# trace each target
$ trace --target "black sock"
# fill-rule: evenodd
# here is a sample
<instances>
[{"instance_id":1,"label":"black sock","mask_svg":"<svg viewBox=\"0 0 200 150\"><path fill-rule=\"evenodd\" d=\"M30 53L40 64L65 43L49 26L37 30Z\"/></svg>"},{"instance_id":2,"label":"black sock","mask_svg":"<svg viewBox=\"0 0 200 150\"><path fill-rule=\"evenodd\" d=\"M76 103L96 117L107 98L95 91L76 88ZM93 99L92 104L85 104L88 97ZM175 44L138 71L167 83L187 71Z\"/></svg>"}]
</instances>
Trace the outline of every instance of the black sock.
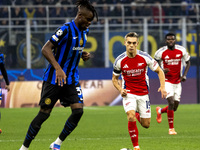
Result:
<instances>
[{"instance_id":1,"label":"black sock","mask_svg":"<svg viewBox=\"0 0 200 150\"><path fill-rule=\"evenodd\" d=\"M28 148L30 144L35 137L39 131L43 122L51 115L46 113L40 112L38 114L33 120L30 125L25 138L23 145Z\"/></svg>"},{"instance_id":2,"label":"black sock","mask_svg":"<svg viewBox=\"0 0 200 150\"><path fill-rule=\"evenodd\" d=\"M76 109L72 110L72 113L66 122L64 127L60 135L59 136L59 137L63 142L67 136L75 129L83 113L83 109L82 108L80 109Z\"/></svg>"}]
</instances>

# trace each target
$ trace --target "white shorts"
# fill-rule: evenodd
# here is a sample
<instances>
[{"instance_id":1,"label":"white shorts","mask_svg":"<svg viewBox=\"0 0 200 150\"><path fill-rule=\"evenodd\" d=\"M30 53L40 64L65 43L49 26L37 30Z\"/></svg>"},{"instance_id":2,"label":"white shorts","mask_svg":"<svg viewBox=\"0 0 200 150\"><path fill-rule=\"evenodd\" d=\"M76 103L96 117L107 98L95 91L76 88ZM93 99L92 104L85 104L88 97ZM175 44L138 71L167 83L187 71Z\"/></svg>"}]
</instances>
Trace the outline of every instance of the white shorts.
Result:
<instances>
[{"instance_id":1,"label":"white shorts","mask_svg":"<svg viewBox=\"0 0 200 150\"><path fill-rule=\"evenodd\" d=\"M173 96L175 101L179 101L180 102L181 95L182 89L181 83L176 84L168 83L170 82L165 82L165 88L167 92L167 97L165 98L172 97Z\"/></svg>"},{"instance_id":2,"label":"white shorts","mask_svg":"<svg viewBox=\"0 0 200 150\"><path fill-rule=\"evenodd\" d=\"M131 110L138 111L140 115L141 118L151 118L151 109L150 104L149 97L148 95L144 95L140 96L132 94L127 94L127 96L125 97L123 97L123 105L125 112L127 112Z\"/></svg>"}]
</instances>

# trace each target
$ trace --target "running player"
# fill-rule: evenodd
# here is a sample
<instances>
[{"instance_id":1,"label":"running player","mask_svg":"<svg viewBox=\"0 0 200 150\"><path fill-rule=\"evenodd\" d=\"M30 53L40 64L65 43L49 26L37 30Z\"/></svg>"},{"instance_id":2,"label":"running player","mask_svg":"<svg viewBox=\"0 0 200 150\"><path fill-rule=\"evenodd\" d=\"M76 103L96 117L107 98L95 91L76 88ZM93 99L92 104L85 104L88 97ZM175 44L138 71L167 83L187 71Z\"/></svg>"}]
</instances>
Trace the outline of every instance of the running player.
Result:
<instances>
[{"instance_id":1,"label":"running player","mask_svg":"<svg viewBox=\"0 0 200 150\"><path fill-rule=\"evenodd\" d=\"M190 57L188 53L184 47L179 45L176 45L176 37L174 33L167 33L165 37L166 46L163 47L156 51L155 55L155 59L158 61L165 74L165 82L166 90L168 94L167 95L168 106L161 108L158 106L156 109L157 114L157 118L156 118L158 123L161 123L162 119L161 113L167 113L169 128L169 134L172 135L176 135L177 133L174 128L174 111L176 111L179 105L181 94L182 89L181 82L187 81L186 80L186 76L190 67ZM183 65L182 60L186 63L186 67L182 76L182 69Z\"/></svg>"},{"instance_id":2,"label":"running player","mask_svg":"<svg viewBox=\"0 0 200 150\"><path fill-rule=\"evenodd\" d=\"M166 94L165 87L165 77L163 72L156 61L148 54L137 49L139 42L137 33L133 32L129 32L125 37L125 41L124 45L126 46L126 51L117 57L114 63L114 67L112 81L115 87L120 93L123 98L123 106L128 118L128 129L129 133L134 149L135 150L140 150L138 142L138 129L136 123L136 117L141 125L145 128L149 128L150 124L151 116L151 111L149 97L148 95L149 91L149 86L147 72L148 67L157 73L160 81L160 87L157 91L161 91L162 98L165 98ZM118 80L121 73L122 79L122 88L118 81ZM140 113L136 113L137 110Z\"/></svg>"},{"instance_id":3,"label":"running player","mask_svg":"<svg viewBox=\"0 0 200 150\"><path fill-rule=\"evenodd\" d=\"M6 69L4 63L4 54L0 53L0 66L1 72L5 81L6 85L5 84L5 89L7 89L9 91L10 90L9 81ZM2 95L2 88L0 84L0 105L1 107Z\"/></svg>"},{"instance_id":4,"label":"running player","mask_svg":"<svg viewBox=\"0 0 200 150\"><path fill-rule=\"evenodd\" d=\"M1 72L5 81L6 85L5 86L5 90L6 88L9 92L10 90L10 89L8 77L6 69L4 63L4 54L0 53L0 66ZM0 83L0 105L1 107L2 99L2 88ZM1 117L1 111L0 113L0 119Z\"/></svg>"},{"instance_id":5,"label":"running player","mask_svg":"<svg viewBox=\"0 0 200 150\"><path fill-rule=\"evenodd\" d=\"M83 114L83 97L80 86L79 81L78 66L80 58L81 58L85 61L90 58L90 54L86 52L82 52L86 43L89 30L88 27L96 16L98 21L98 17L97 12L91 4L89 0L78 0L76 4L78 9L75 19L70 22L65 24L57 29L57 30L42 48L42 52L45 57L50 63L44 75L44 80L42 88L40 104L40 110L36 117L33 120L30 125L23 144L19 150L28 150L31 143L39 131L43 122L47 120L54 106L58 99L60 99L60 103L64 106L70 106L72 111L71 116L67 120L62 131L57 139L50 145L50 149L55 150L60 150L61 144L66 138L76 127Z\"/></svg>"}]
</instances>

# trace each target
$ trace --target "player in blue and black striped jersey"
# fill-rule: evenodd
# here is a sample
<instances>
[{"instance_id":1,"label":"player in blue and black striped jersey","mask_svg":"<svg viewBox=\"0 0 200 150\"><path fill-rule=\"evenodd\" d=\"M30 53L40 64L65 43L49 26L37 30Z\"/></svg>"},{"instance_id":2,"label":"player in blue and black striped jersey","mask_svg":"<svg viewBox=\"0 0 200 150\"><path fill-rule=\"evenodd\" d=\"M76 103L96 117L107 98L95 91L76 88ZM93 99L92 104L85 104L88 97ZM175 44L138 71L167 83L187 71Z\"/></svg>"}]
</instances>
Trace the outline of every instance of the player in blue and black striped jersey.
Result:
<instances>
[{"instance_id":1,"label":"player in blue and black striped jersey","mask_svg":"<svg viewBox=\"0 0 200 150\"><path fill-rule=\"evenodd\" d=\"M7 73L4 62L4 54L0 53L0 69L6 84L5 86L5 90L6 89L9 91L10 90L9 81ZM2 88L0 84L0 105L1 107L2 95Z\"/></svg>"},{"instance_id":2,"label":"player in blue and black striped jersey","mask_svg":"<svg viewBox=\"0 0 200 150\"><path fill-rule=\"evenodd\" d=\"M78 9L75 19L68 23L66 23L62 26L58 28L55 32L42 48L42 53L47 60L49 61L49 65L44 74L44 80L42 88L40 104L40 110L37 116L33 120L30 125L26 136L23 144L19 150L28 150L30 144L39 131L43 122L48 119L53 108L55 104L59 99L61 104L65 107L70 105L72 112L64 126L64 127L59 136L50 146L50 149L55 150L60 150L60 146L66 138L76 127L83 114L83 97L79 81L78 65L81 57L85 61L89 59L91 55L87 52L84 52L83 50L86 43L89 29L88 28L95 17L98 19L97 13L95 9L91 4L89 0L78 0L76 4Z\"/></svg>"}]
</instances>

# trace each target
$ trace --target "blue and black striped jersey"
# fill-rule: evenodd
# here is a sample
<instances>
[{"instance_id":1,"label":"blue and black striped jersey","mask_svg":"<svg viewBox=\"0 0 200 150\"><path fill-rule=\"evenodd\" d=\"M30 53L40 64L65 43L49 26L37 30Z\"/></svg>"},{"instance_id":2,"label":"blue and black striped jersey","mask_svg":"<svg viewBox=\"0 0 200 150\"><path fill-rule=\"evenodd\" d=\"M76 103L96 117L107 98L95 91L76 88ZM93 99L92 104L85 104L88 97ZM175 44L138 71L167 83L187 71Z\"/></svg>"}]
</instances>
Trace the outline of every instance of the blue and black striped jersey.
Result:
<instances>
[{"instance_id":1,"label":"blue and black striped jersey","mask_svg":"<svg viewBox=\"0 0 200 150\"><path fill-rule=\"evenodd\" d=\"M69 85L71 84L79 81L78 65L85 45L87 40L87 35L89 31L89 29L82 31L81 32L75 24L74 20L71 20L73 21L64 24L64 25L57 29L50 39L50 40L54 45L56 47L53 51L55 58L63 70L66 74L67 78L67 84ZM56 76L54 67L50 64L49 64L44 74L44 81L46 81L50 83L55 85L55 78Z\"/></svg>"}]
</instances>

